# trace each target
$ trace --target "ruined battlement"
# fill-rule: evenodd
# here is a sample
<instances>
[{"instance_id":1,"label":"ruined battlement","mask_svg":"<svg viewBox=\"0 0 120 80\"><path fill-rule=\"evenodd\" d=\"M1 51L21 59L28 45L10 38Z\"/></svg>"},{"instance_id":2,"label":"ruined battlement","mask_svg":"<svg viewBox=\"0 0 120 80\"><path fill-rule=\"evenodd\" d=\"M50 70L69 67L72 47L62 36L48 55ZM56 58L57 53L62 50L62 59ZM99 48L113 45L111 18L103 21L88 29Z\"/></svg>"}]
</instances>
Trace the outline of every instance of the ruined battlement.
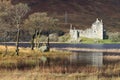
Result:
<instances>
[{"instance_id":1,"label":"ruined battlement","mask_svg":"<svg viewBox=\"0 0 120 80\"><path fill-rule=\"evenodd\" d=\"M81 37L91 38L96 39L103 39L104 37L104 33L103 35L104 31L103 24L102 20L100 20L97 18L95 22L92 24L91 28L89 28L85 30L79 30L74 28L73 30L71 25L70 31L70 35L72 40L76 40L80 38Z\"/></svg>"}]
</instances>

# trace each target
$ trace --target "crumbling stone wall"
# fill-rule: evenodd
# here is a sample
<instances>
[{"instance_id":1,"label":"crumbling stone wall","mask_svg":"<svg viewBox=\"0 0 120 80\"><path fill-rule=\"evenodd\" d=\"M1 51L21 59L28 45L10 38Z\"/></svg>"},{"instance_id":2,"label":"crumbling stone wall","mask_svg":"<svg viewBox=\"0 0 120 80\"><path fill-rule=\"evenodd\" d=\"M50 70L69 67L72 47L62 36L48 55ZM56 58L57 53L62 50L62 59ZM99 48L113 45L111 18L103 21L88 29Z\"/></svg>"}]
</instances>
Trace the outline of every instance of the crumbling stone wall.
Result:
<instances>
[{"instance_id":1,"label":"crumbling stone wall","mask_svg":"<svg viewBox=\"0 0 120 80\"><path fill-rule=\"evenodd\" d=\"M100 20L97 18L95 22L92 24L91 28L89 28L85 30L80 30L73 28L75 29L72 29L72 25L71 24L70 33L71 39L76 40L80 38L81 37L91 38L98 39L103 39L104 35L102 34L104 33L103 24L102 20Z\"/></svg>"}]
</instances>

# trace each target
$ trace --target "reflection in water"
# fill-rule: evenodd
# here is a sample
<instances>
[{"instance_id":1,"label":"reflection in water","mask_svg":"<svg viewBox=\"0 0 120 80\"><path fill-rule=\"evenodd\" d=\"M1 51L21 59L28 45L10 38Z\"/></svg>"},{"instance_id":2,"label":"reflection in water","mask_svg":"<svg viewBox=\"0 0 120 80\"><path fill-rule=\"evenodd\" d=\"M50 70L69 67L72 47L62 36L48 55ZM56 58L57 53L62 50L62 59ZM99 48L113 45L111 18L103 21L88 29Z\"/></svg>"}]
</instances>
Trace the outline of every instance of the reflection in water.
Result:
<instances>
[{"instance_id":1,"label":"reflection in water","mask_svg":"<svg viewBox=\"0 0 120 80\"><path fill-rule=\"evenodd\" d=\"M101 52L88 52L90 53L86 52L78 52L80 53L75 53L71 55L70 56L70 61L72 64L76 64L77 62L78 65L82 64L83 65L90 65L100 67L102 67L103 63L103 53Z\"/></svg>"}]
</instances>

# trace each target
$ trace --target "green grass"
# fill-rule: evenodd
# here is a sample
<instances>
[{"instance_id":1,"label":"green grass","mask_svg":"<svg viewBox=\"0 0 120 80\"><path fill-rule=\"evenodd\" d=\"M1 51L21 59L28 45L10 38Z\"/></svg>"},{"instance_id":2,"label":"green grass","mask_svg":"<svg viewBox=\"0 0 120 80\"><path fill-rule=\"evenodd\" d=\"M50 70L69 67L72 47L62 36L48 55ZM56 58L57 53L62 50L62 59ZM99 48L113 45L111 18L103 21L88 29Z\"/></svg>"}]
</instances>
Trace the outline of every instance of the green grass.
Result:
<instances>
[{"instance_id":1,"label":"green grass","mask_svg":"<svg viewBox=\"0 0 120 80\"><path fill-rule=\"evenodd\" d=\"M82 37L81 39L81 43L88 44L119 44L120 42L112 42L111 40L107 39L102 40L98 39L94 39Z\"/></svg>"}]
</instances>

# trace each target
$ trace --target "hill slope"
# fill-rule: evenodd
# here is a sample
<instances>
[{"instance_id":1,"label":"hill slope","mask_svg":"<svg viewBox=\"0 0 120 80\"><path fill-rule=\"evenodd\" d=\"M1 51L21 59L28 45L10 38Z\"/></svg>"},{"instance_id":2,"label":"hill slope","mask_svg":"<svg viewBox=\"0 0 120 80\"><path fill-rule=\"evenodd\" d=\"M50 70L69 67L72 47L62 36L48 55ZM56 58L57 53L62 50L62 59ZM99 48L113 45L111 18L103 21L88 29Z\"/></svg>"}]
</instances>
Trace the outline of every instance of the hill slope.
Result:
<instances>
[{"instance_id":1,"label":"hill slope","mask_svg":"<svg viewBox=\"0 0 120 80\"><path fill-rule=\"evenodd\" d=\"M67 12L68 18L68 23L71 23L77 26L81 29L82 27L82 29L90 27L93 22L94 22L97 17L101 19L103 19L104 24L105 28L109 31L120 31L120 8L118 7L120 7L119 3L120 5L120 0L12 0L12 3L15 4L20 2L27 3L31 8L31 13L40 11L41 12L48 12L49 14L49 15L59 18L61 23L64 23L64 18L65 12ZM69 28L67 27L66 27L67 29Z\"/></svg>"}]
</instances>

